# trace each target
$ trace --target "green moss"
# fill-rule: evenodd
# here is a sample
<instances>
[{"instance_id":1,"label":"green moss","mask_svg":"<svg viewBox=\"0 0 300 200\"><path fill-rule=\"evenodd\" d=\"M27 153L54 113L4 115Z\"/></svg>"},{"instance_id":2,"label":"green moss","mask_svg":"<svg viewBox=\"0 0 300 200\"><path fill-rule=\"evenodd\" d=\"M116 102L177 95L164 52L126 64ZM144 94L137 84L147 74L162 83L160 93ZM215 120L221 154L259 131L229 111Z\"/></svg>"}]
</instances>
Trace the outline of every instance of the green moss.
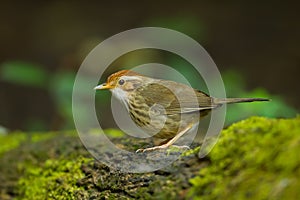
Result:
<instances>
[{"instance_id":1,"label":"green moss","mask_svg":"<svg viewBox=\"0 0 300 200\"><path fill-rule=\"evenodd\" d=\"M0 155L8 151L16 148L21 144L24 142L29 143L34 143L50 139L55 137L56 136L60 135L69 136L77 136L77 132L72 130L73 131L55 132L56 131L50 132L33 132L29 133L23 132L18 132L20 131L10 133L6 135L0 135Z\"/></svg>"},{"instance_id":2,"label":"green moss","mask_svg":"<svg viewBox=\"0 0 300 200\"><path fill-rule=\"evenodd\" d=\"M58 134L61 134L58 132L49 132L43 133L37 132L33 133L17 132L13 132L6 135L0 135L0 156L4 153L11 150L16 148L21 144L24 142L27 142L34 143L52 138ZM74 136L74 131L66 132L62 133L65 135L69 135L71 132Z\"/></svg>"},{"instance_id":3,"label":"green moss","mask_svg":"<svg viewBox=\"0 0 300 200\"><path fill-rule=\"evenodd\" d=\"M182 153L181 156L188 156L198 154L198 153L200 150L200 146L197 147L193 149L190 149Z\"/></svg>"},{"instance_id":4,"label":"green moss","mask_svg":"<svg viewBox=\"0 0 300 200\"><path fill-rule=\"evenodd\" d=\"M252 117L235 124L223 131L216 145L210 153L209 157L211 164L200 170L199 175L189 181L193 184L189 192L189 197L201 199L295 199L300 196L300 180L296 177L300 177L300 116L294 119L269 119L261 117Z\"/></svg>"},{"instance_id":5,"label":"green moss","mask_svg":"<svg viewBox=\"0 0 300 200\"><path fill-rule=\"evenodd\" d=\"M5 148L5 149L0 156L0 184L0 199L15 199L24 197L23 192L19 192L18 186L22 186L17 182L21 179L28 177L29 171L35 169L43 168L46 160L54 160L58 159L58 163L63 157L64 160L69 159L76 160L78 156L89 157L91 156L82 145L77 135L76 131L45 132L28 133L22 132L9 133L9 134L1 138L0 142L11 148ZM40 189L45 191L44 186L46 185L40 185ZM35 184L30 185L28 184L28 191ZM21 193L23 196L18 197ZM1 144L0 148L4 148ZM40 176L42 176L41 172Z\"/></svg>"},{"instance_id":6,"label":"green moss","mask_svg":"<svg viewBox=\"0 0 300 200\"><path fill-rule=\"evenodd\" d=\"M3 154L0 158L0 182L5 184L0 185L0 199L6 196L16 199L144 199L181 199L185 198L192 199L298 199L300 184L299 178L300 174L300 117L293 119L270 119L259 117L253 117L235 124L223 131L215 147L205 159L198 160L199 147L184 152L180 158L166 168L150 173L135 174L118 172L100 162L90 162L90 155L82 145L75 131L50 133L34 133L30 134L18 133L1 137L0 144L10 143L9 148L1 146ZM109 136L113 143L131 147L130 151L135 150L134 145L146 146L151 140L138 140L128 137L120 137L119 131L111 130L111 134L105 131ZM114 155L116 160L120 159L119 154ZM176 151L176 147L169 152ZM16 148L11 151L6 150Z\"/></svg>"},{"instance_id":7,"label":"green moss","mask_svg":"<svg viewBox=\"0 0 300 200\"><path fill-rule=\"evenodd\" d=\"M106 129L104 130L104 134L112 138L122 138L124 136L124 132L121 132L123 131L117 129L109 128L110 129ZM92 129L88 132L91 134L96 134L94 135L101 134L103 133L102 130L98 129Z\"/></svg>"},{"instance_id":8,"label":"green moss","mask_svg":"<svg viewBox=\"0 0 300 200\"><path fill-rule=\"evenodd\" d=\"M124 133L121 131L117 129L107 129L103 132L109 136L113 137L114 138L120 138L124 136Z\"/></svg>"},{"instance_id":9,"label":"green moss","mask_svg":"<svg viewBox=\"0 0 300 200\"><path fill-rule=\"evenodd\" d=\"M77 186L77 181L85 176L81 169L82 164L86 163L92 159L78 157L73 159L67 160L63 158L54 160L49 158L41 167L29 167L27 168L23 177L19 179L18 184L21 199L77 199L80 192L84 193L83 188Z\"/></svg>"},{"instance_id":10,"label":"green moss","mask_svg":"<svg viewBox=\"0 0 300 200\"><path fill-rule=\"evenodd\" d=\"M19 146L22 141L26 140L26 135L25 133L17 132L19 133L14 133L6 135L0 135L0 155L6 152Z\"/></svg>"},{"instance_id":11,"label":"green moss","mask_svg":"<svg viewBox=\"0 0 300 200\"><path fill-rule=\"evenodd\" d=\"M58 134L55 132L48 132L46 133L38 133L30 134L29 136L31 140L32 143L33 141L33 143L49 139L55 136L55 134Z\"/></svg>"}]
</instances>

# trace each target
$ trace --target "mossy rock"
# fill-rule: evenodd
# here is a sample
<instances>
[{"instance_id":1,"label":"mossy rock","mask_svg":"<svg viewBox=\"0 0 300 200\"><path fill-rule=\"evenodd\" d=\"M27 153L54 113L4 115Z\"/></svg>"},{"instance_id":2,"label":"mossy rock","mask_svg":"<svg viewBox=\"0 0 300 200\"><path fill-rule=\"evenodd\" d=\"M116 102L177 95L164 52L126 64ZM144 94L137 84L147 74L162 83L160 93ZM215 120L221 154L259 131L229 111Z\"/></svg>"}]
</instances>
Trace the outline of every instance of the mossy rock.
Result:
<instances>
[{"instance_id":1,"label":"mossy rock","mask_svg":"<svg viewBox=\"0 0 300 200\"><path fill-rule=\"evenodd\" d=\"M232 125L228 129L224 130L217 144L209 154L209 158L211 162L208 166L200 170L199 175L191 180L192 186L189 192L190 197L196 197L200 199L300 199L300 117L293 119L270 119L259 117L253 117Z\"/></svg>"},{"instance_id":2,"label":"mossy rock","mask_svg":"<svg viewBox=\"0 0 300 200\"><path fill-rule=\"evenodd\" d=\"M261 117L253 117L232 125L223 131L217 143L208 156L202 159L198 159L199 144L193 144L192 149L186 152L177 160L169 166L163 169L148 173L124 173L111 168L93 159L82 145L75 132L39 133L30 134L24 133L16 133L1 137L0 144L6 144L0 148L0 174L0 199L133 199L298 199L300 195L300 155L300 117L292 119L269 119ZM122 136L118 130L109 130L108 133L115 144L120 143L125 146L143 147L147 142L140 144L135 140Z\"/></svg>"}]
</instances>

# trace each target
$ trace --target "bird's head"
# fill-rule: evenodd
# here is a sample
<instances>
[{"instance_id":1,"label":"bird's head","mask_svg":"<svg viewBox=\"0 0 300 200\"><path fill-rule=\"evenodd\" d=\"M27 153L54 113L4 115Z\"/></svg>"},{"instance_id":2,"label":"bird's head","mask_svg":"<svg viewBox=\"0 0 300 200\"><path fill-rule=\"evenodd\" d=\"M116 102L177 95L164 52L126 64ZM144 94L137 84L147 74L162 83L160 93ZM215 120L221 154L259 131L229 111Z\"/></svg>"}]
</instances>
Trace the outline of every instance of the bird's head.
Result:
<instances>
[{"instance_id":1,"label":"bird's head","mask_svg":"<svg viewBox=\"0 0 300 200\"><path fill-rule=\"evenodd\" d=\"M143 83L144 76L135 72L128 70L122 70L113 74L108 77L106 83L100 84L93 89L98 90L102 90L109 89L112 93L114 96L123 101L128 99L128 94L132 92L137 88L140 87Z\"/></svg>"}]
</instances>

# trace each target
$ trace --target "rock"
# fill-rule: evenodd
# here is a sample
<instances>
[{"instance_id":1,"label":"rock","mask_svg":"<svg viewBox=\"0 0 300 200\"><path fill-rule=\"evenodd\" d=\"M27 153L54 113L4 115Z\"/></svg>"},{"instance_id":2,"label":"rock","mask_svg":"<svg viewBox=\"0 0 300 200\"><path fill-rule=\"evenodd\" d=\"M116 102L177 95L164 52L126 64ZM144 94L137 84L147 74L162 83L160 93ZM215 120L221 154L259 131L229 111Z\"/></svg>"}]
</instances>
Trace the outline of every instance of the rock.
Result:
<instances>
[{"instance_id":1,"label":"rock","mask_svg":"<svg viewBox=\"0 0 300 200\"><path fill-rule=\"evenodd\" d=\"M300 195L300 155L300 117L292 119L269 119L261 117L252 117L232 125L228 128L223 130L218 142L208 156L202 159L198 159L199 144L193 144L192 149L185 152L172 164L162 169L153 172L143 173L128 173L119 171L104 164L94 159L81 143L75 131L71 132L59 132L27 134L22 132L10 133L1 137L0 142L0 199L10 199L14 198L27 199L130 199L140 198L145 199L257 199L298 199ZM109 130L108 135L115 144L133 151L137 148L141 148L145 143L121 135L119 130ZM116 159L122 158L122 155L116 155ZM172 152L168 155L176 155Z\"/></svg>"}]
</instances>

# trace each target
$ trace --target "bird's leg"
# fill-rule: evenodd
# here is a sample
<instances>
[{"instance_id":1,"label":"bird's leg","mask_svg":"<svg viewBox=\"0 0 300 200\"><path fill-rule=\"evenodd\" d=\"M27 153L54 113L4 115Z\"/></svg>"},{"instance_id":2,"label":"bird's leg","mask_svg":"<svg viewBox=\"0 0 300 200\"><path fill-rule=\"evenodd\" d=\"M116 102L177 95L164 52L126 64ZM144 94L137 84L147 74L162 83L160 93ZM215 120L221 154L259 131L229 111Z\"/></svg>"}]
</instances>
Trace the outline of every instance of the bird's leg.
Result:
<instances>
[{"instance_id":1,"label":"bird's leg","mask_svg":"<svg viewBox=\"0 0 300 200\"><path fill-rule=\"evenodd\" d=\"M161 145L148 148L143 149L139 149L135 152L137 153L149 151L152 151L161 149L165 149L171 146L177 141L180 137L191 129L192 125L190 125L183 130L179 132L176 136L171 139L166 143ZM175 146L178 148L185 148L189 149L189 147L187 146L180 146L174 145Z\"/></svg>"}]
</instances>

